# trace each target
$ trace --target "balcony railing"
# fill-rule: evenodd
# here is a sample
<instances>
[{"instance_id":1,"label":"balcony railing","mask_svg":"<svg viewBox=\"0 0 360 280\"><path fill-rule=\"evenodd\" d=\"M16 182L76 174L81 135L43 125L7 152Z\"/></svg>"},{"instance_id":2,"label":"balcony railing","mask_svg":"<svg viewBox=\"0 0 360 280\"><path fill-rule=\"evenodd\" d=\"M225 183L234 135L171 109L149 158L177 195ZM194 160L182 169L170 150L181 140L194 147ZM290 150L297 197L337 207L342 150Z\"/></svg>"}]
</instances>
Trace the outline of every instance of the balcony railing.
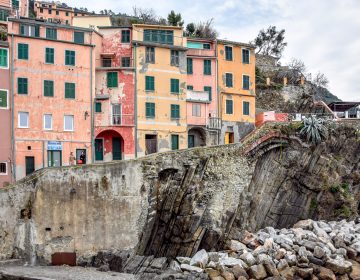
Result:
<instances>
[{"instance_id":1,"label":"balcony railing","mask_svg":"<svg viewBox=\"0 0 360 280\"><path fill-rule=\"evenodd\" d=\"M98 59L99 65L97 68L102 69L121 68L134 68L133 59L129 57L112 58L108 57L110 58L104 58Z\"/></svg>"},{"instance_id":2,"label":"balcony railing","mask_svg":"<svg viewBox=\"0 0 360 280\"><path fill-rule=\"evenodd\" d=\"M187 51L187 55L190 56L198 56L211 57L215 57L215 50L203 49L195 49L189 48Z\"/></svg>"},{"instance_id":3,"label":"balcony railing","mask_svg":"<svg viewBox=\"0 0 360 280\"><path fill-rule=\"evenodd\" d=\"M210 102L209 97L209 93L206 91L201 91L187 90L187 100L189 101L206 102Z\"/></svg>"},{"instance_id":4,"label":"balcony railing","mask_svg":"<svg viewBox=\"0 0 360 280\"><path fill-rule=\"evenodd\" d=\"M132 114L110 114L109 119L110 125L115 126L133 126L135 122L134 121L134 115Z\"/></svg>"},{"instance_id":5,"label":"balcony railing","mask_svg":"<svg viewBox=\"0 0 360 280\"><path fill-rule=\"evenodd\" d=\"M222 125L221 123L221 119L216 117L210 117L209 116L207 125L208 129L215 129L220 130Z\"/></svg>"}]
</instances>

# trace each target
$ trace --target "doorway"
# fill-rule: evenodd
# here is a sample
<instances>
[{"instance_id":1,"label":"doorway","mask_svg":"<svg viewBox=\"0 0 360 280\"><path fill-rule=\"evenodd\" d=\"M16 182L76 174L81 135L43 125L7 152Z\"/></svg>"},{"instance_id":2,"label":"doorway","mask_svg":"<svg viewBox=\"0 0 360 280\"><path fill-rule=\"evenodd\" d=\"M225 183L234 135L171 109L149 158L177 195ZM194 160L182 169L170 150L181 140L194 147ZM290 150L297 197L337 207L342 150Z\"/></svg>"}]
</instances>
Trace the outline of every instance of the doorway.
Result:
<instances>
[{"instance_id":1,"label":"doorway","mask_svg":"<svg viewBox=\"0 0 360 280\"><path fill-rule=\"evenodd\" d=\"M26 176L29 175L35 171L35 158L32 156L26 156L25 158L26 172Z\"/></svg>"},{"instance_id":2,"label":"doorway","mask_svg":"<svg viewBox=\"0 0 360 280\"><path fill-rule=\"evenodd\" d=\"M157 151L157 135L151 135L147 134L146 133L145 138L146 154L150 154L158 152Z\"/></svg>"},{"instance_id":3,"label":"doorway","mask_svg":"<svg viewBox=\"0 0 360 280\"><path fill-rule=\"evenodd\" d=\"M82 160L82 164L86 164L86 149L76 149L76 163L77 163L81 160ZM83 152L84 154L84 155L83 159L80 159L80 157Z\"/></svg>"},{"instance_id":4,"label":"doorway","mask_svg":"<svg viewBox=\"0 0 360 280\"><path fill-rule=\"evenodd\" d=\"M101 139L97 138L99 139L95 139L95 160L98 161L103 161L103 139Z\"/></svg>"},{"instance_id":5,"label":"doorway","mask_svg":"<svg viewBox=\"0 0 360 280\"><path fill-rule=\"evenodd\" d=\"M121 138L115 137L113 137L112 140L112 144L113 152L112 150L113 156L113 160L121 160L122 158L121 142Z\"/></svg>"},{"instance_id":6,"label":"doorway","mask_svg":"<svg viewBox=\"0 0 360 280\"><path fill-rule=\"evenodd\" d=\"M62 156L61 151L54 151L48 150L48 166L51 167L58 167L62 165Z\"/></svg>"},{"instance_id":7,"label":"doorway","mask_svg":"<svg viewBox=\"0 0 360 280\"><path fill-rule=\"evenodd\" d=\"M225 144L229 144L234 143L234 133L232 132L226 132L225 135Z\"/></svg>"},{"instance_id":8,"label":"doorway","mask_svg":"<svg viewBox=\"0 0 360 280\"><path fill-rule=\"evenodd\" d=\"M192 148L195 147L195 135L188 135L188 148Z\"/></svg>"}]
</instances>

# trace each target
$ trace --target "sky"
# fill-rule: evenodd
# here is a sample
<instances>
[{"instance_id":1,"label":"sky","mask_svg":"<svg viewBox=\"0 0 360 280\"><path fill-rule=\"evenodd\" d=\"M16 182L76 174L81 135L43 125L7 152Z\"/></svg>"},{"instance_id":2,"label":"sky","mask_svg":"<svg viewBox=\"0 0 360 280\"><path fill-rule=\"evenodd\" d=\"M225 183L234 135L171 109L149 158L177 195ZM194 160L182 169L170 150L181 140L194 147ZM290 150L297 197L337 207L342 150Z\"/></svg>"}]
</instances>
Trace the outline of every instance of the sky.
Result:
<instances>
[{"instance_id":1,"label":"sky","mask_svg":"<svg viewBox=\"0 0 360 280\"><path fill-rule=\"evenodd\" d=\"M213 18L215 27L220 33L219 38L243 42L247 43L253 40L261 29L266 29L271 25L275 25L279 29L286 29L285 40L288 44L284 52L281 62L284 66L292 57L302 60L307 67L308 72L316 74L318 72L324 73L329 80L329 90L340 98L347 101L360 101L360 0L224 0L220 1L210 0L153 0L149 1L141 0L62 0L70 6L87 7L89 11L94 11L98 12L103 9L111 9L112 11L131 14L134 6L141 8L153 9L157 15L166 18L171 10L181 13L185 23L204 21Z\"/></svg>"}]
</instances>

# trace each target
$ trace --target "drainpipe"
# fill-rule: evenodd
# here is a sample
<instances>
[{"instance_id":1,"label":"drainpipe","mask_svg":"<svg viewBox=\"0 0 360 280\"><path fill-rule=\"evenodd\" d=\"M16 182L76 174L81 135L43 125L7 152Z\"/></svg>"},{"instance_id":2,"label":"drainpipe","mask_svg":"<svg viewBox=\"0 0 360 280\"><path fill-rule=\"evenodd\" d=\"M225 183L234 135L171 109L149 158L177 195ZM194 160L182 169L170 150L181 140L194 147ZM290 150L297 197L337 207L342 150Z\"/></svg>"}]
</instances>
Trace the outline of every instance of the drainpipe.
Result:
<instances>
[{"instance_id":1,"label":"drainpipe","mask_svg":"<svg viewBox=\"0 0 360 280\"><path fill-rule=\"evenodd\" d=\"M90 107L91 123L91 145L90 149L91 155L91 161L93 164L94 160L94 136L94 124L93 99L93 53L94 47L91 47L90 52L90 103L91 109ZM92 32L91 34L91 45L92 43Z\"/></svg>"},{"instance_id":2,"label":"drainpipe","mask_svg":"<svg viewBox=\"0 0 360 280\"><path fill-rule=\"evenodd\" d=\"M219 146L220 142L222 127L222 120L221 103L222 97L218 87L219 83L218 60L218 50L217 39L215 42L216 66L216 83L217 101L217 110L218 116L217 116L220 120L220 130L218 129L217 131L218 141L217 145L218 144Z\"/></svg>"},{"instance_id":3,"label":"drainpipe","mask_svg":"<svg viewBox=\"0 0 360 280\"><path fill-rule=\"evenodd\" d=\"M135 43L134 48L134 67L135 72L134 89L134 124L135 126L134 131L135 129L134 136L135 154L135 158L137 158L137 151L138 153L137 144L138 144L137 141L137 58L137 43Z\"/></svg>"},{"instance_id":4,"label":"drainpipe","mask_svg":"<svg viewBox=\"0 0 360 280\"><path fill-rule=\"evenodd\" d=\"M16 164L15 143L14 122L14 114L15 116L14 107L14 67L13 69L14 61L13 57L14 49L14 36L12 33L11 38L11 45L10 62L10 66L11 70L10 71L11 83L10 87L11 87L10 91L11 105L11 109L10 107L11 113L11 141L12 161L12 165L13 177L14 183L16 180Z\"/></svg>"}]
</instances>

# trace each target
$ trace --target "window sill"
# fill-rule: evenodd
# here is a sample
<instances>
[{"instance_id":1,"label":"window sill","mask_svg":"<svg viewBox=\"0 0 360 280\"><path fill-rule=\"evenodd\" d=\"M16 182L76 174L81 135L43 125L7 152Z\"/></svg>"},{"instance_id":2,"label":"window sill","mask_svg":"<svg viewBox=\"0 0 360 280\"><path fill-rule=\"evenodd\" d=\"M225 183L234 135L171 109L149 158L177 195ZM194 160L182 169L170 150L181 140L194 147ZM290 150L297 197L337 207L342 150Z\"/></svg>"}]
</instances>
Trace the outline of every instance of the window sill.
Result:
<instances>
[{"instance_id":1,"label":"window sill","mask_svg":"<svg viewBox=\"0 0 360 280\"><path fill-rule=\"evenodd\" d=\"M145 90L145 92L155 92L155 90Z\"/></svg>"},{"instance_id":2,"label":"window sill","mask_svg":"<svg viewBox=\"0 0 360 280\"><path fill-rule=\"evenodd\" d=\"M176 95L180 95L180 92L170 92L171 94Z\"/></svg>"},{"instance_id":3,"label":"window sill","mask_svg":"<svg viewBox=\"0 0 360 280\"><path fill-rule=\"evenodd\" d=\"M30 127L20 127L20 126L17 128L22 129L28 129Z\"/></svg>"},{"instance_id":4,"label":"window sill","mask_svg":"<svg viewBox=\"0 0 360 280\"><path fill-rule=\"evenodd\" d=\"M74 132L74 130L65 130L62 132Z\"/></svg>"},{"instance_id":5,"label":"window sill","mask_svg":"<svg viewBox=\"0 0 360 280\"><path fill-rule=\"evenodd\" d=\"M180 120L180 117L178 118L171 117L171 120Z\"/></svg>"},{"instance_id":6,"label":"window sill","mask_svg":"<svg viewBox=\"0 0 360 280\"><path fill-rule=\"evenodd\" d=\"M146 119L155 119L155 116L151 116L150 118L150 116L146 116Z\"/></svg>"}]
</instances>

